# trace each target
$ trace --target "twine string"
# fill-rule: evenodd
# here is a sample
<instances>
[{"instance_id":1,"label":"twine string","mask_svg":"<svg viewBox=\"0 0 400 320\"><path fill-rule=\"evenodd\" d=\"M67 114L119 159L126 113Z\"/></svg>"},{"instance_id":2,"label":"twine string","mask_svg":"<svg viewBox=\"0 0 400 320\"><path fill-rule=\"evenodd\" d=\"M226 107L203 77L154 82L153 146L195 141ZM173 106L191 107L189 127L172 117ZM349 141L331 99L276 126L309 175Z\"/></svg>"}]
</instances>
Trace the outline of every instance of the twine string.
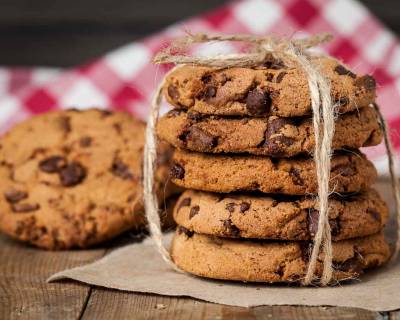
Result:
<instances>
[{"instance_id":1,"label":"twine string","mask_svg":"<svg viewBox=\"0 0 400 320\"><path fill-rule=\"evenodd\" d=\"M313 116L313 123L315 138L315 147L314 156L318 186L317 202L319 207L318 227L303 284L308 285L316 281L315 272L320 254L323 253L323 269L319 284L323 286L327 285L331 282L333 273L332 264L332 242L329 221L329 187L331 160L332 139L334 134L335 120L335 106L332 102L330 91L330 81L322 75L312 56L307 49L331 40L332 36L325 34L321 34L302 39L294 40L281 38L246 35L219 35L197 34L178 39L167 49L158 53L153 60L156 64L168 63L183 64L221 68L240 67L254 67L264 64L271 55L275 58L280 59L287 65L300 65L306 76L309 86ZM146 131L146 143L144 153L144 197L146 213L151 235L163 259L174 269L182 272L173 262L167 250L163 245L157 203L153 188L154 178L154 165L156 158L156 144L155 125L158 119L162 96L162 88L165 82L167 74L157 89L153 99L151 113ZM204 57L172 53L177 49L183 49L194 43L207 43L214 41L239 41L254 45L253 51L244 53ZM399 182L394 177L393 153L389 137L386 131L385 139L389 160L389 164L396 201L397 213L400 206ZM398 252L400 247L400 233L395 250ZM382 126L385 131L386 125L382 116L381 119Z\"/></svg>"}]
</instances>

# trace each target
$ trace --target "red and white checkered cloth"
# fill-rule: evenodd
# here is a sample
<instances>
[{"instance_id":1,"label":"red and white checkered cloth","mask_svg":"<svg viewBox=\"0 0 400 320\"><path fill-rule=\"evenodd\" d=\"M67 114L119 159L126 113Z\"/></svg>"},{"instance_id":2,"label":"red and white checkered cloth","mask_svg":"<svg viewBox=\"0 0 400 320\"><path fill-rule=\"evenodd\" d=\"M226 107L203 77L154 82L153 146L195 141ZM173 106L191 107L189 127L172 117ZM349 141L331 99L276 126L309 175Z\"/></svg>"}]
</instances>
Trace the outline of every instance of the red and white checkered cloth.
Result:
<instances>
[{"instance_id":1,"label":"red and white checkered cloth","mask_svg":"<svg viewBox=\"0 0 400 320\"><path fill-rule=\"evenodd\" d=\"M400 108L397 104L400 100L400 45L394 34L388 30L361 4L353 0L244 0L233 2L207 14L176 24L157 34L127 45L85 65L66 71L39 69L0 69L0 130L4 131L15 123L31 115L54 109L71 107L84 108L94 106L128 110L142 118L146 118L152 93L168 67L158 67L151 64L150 60L159 49L167 45L171 39L183 34L184 31L203 32L273 34L289 36L327 31L335 35L335 40L325 47L327 52L341 59L358 72L373 74L378 83L378 102L392 130L396 151L400 154L400 136L395 132L400 130ZM383 146L368 149L367 153L374 161L381 172L385 172L385 154ZM195 50L199 53L223 53L232 49L230 43L220 43L215 45L201 45Z\"/></svg>"}]
</instances>

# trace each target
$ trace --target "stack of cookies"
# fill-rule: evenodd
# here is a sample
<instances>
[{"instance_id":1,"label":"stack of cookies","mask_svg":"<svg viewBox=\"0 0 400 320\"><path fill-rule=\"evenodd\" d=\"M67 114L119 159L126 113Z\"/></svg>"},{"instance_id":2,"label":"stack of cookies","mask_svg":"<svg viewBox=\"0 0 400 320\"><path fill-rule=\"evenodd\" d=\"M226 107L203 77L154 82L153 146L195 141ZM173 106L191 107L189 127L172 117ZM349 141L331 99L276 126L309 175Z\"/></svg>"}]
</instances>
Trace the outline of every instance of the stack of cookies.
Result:
<instances>
[{"instance_id":1,"label":"stack of cookies","mask_svg":"<svg viewBox=\"0 0 400 320\"><path fill-rule=\"evenodd\" d=\"M174 218L178 226L171 248L171 255L178 267L195 275L217 279L264 282L297 282L305 278L312 242L318 227L318 204L315 198L318 188L315 164L312 155L315 145L309 89L304 72L299 68L287 66L281 61L272 58L262 66L255 68L230 68L220 69L186 65L175 70L167 77L164 92L166 98L175 108L161 118L157 126L158 136L176 147L171 175L173 183L188 189L181 196L174 209ZM333 242L334 282L356 277L365 269L384 264L391 253L382 232L388 217L388 210L385 203L371 186L377 175L374 165L357 149L380 144L382 133L373 104L375 99L375 81L370 75L358 76L332 58L326 57L317 62L331 83L331 95L337 106L338 114L333 142L334 153L332 158L330 186L331 190L329 218ZM317 264L316 274L320 276L322 268L322 253Z\"/></svg>"}]
</instances>

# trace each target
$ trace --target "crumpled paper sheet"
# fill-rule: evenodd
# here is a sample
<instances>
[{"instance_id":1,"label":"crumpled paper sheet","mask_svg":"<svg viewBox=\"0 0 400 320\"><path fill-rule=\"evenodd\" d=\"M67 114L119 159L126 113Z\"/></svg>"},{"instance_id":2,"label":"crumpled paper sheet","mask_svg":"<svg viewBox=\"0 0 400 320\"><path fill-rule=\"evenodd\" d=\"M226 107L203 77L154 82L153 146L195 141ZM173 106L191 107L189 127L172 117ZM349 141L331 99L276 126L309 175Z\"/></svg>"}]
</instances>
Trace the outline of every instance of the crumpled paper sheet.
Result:
<instances>
[{"instance_id":1,"label":"crumpled paper sheet","mask_svg":"<svg viewBox=\"0 0 400 320\"><path fill-rule=\"evenodd\" d=\"M164 262L149 239L147 239L141 243L130 244L114 251L103 258L93 263L60 272L50 277L49 282L67 278L93 285L127 291L147 293L152 293L169 296L187 296L211 302L235 306L250 307L264 305L276 305L335 306L363 308L373 311L390 311L400 308L400 263L371 271L361 277L361 281L334 287L320 288L298 287L283 285L256 284L215 281L201 278L173 271ZM164 238L168 244L171 239L171 234Z\"/></svg>"}]
</instances>

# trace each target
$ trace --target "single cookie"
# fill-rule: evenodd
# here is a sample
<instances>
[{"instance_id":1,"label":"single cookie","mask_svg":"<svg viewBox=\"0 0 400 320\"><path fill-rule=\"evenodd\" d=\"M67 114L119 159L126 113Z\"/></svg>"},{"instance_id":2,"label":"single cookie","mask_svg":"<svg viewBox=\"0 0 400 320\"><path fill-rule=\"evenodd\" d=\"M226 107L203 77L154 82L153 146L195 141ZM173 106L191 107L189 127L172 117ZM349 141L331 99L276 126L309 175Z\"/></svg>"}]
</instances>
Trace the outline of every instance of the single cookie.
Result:
<instances>
[{"instance_id":1,"label":"single cookie","mask_svg":"<svg viewBox=\"0 0 400 320\"><path fill-rule=\"evenodd\" d=\"M74 247L86 247L109 239L125 231L143 227L145 223L142 195L142 158L144 143L145 124L135 119L127 113L102 111L93 109L86 111L69 110L49 113L32 118L16 126L0 139L0 229L12 237L48 249L64 249ZM167 185L171 153L169 147L164 144L161 149L156 177L160 198L167 197L173 190Z\"/></svg>"},{"instance_id":2,"label":"single cookie","mask_svg":"<svg viewBox=\"0 0 400 320\"><path fill-rule=\"evenodd\" d=\"M192 232L231 238L244 238L290 240L309 240L314 237L318 229L318 205L314 198L279 196L272 197L260 195L236 194L217 194L191 190L187 190L180 197L174 209L174 218L177 224ZM366 192L352 196L333 196L330 200L329 205L330 209L329 216L332 238L335 241L366 236L377 233L385 226L388 218L388 210L386 204L375 190L370 189Z\"/></svg>"},{"instance_id":3,"label":"single cookie","mask_svg":"<svg viewBox=\"0 0 400 320\"><path fill-rule=\"evenodd\" d=\"M266 62L265 66L256 68L236 68L220 69L186 65L175 70L167 76L164 88L164 94L169 103L177 107L205 114L221 115L260 116L274 115L285 117L303 116L311 114L311 103L308 82L302 69L296 66L292 67L286 66L280 61L272 60ZM338 112L348 112L368 105L374 102L376 85L374 78L368 75L358 76L339 63L336 59L324 57L318 57L313 60L320 68L321 73L329 78L331 85L331 95L337 105Z\"/></svg>"},{"instance_id":4,"label":"single cookie","mask_svg":"<svg viewBox=\"0 0 400 320\"><path fill-rule=\"evenodd\" d=\"M174 164L171 170L172 181L179 186L189 189L226 193L237 191L260 191L266 193L277 193L295 195L316 194L317 188L316 170L314 159L302 157L282 159L248 155L225 155L190 152L178 149L173 153ZM372 163L361 153L352 152L333 155L331 162L330 188L334 192L342 193L357 192L367 189L376 179L377 173Z\"/></svg>"},{"instance_id":5,"label":"single cookie","mask_svg":"<svg viewBox=\"0 0 400 320\"><path fill-rule=\"evenodd\" d=\"M198 276L216 279L257 282L299 282L304 278L307 267L310 248L307 242L296 242L229 239L197 234L189 231L182 227L178 227L171 246L171 255L176 265L183 270ZM385 263L390 255L389 247L382 234L377 234L371 236L349 240L345 240L333 243L333 265L334 269L332 283L342 280L347 280L358 277L364 269L379 266ZM315 273L320 276L322 267L321 255Z\"/></svg>"},{"instance_id":6,"label":"single cookie","mask_svg":"<svg viewBox=\"0 0 400 320\"><path fill-rule=\"evenodd\" d=\"M221 118L214 116L203 116L199 114L187 113L181 110L173 110L160 119L157 128L159 137L177 147L199 152L226 153L246 153L279 157L288 157L313 152L315 147L314 129L311 118L282 118L274 116L267 118ZM376 111L369 106L358 111L344 114L337 119L335 127L335 132L332 144L333 150L344 149L357 149L361 147L378 145L382 139L382 132L377 119Z\"/></svg>"}]
</instances>

